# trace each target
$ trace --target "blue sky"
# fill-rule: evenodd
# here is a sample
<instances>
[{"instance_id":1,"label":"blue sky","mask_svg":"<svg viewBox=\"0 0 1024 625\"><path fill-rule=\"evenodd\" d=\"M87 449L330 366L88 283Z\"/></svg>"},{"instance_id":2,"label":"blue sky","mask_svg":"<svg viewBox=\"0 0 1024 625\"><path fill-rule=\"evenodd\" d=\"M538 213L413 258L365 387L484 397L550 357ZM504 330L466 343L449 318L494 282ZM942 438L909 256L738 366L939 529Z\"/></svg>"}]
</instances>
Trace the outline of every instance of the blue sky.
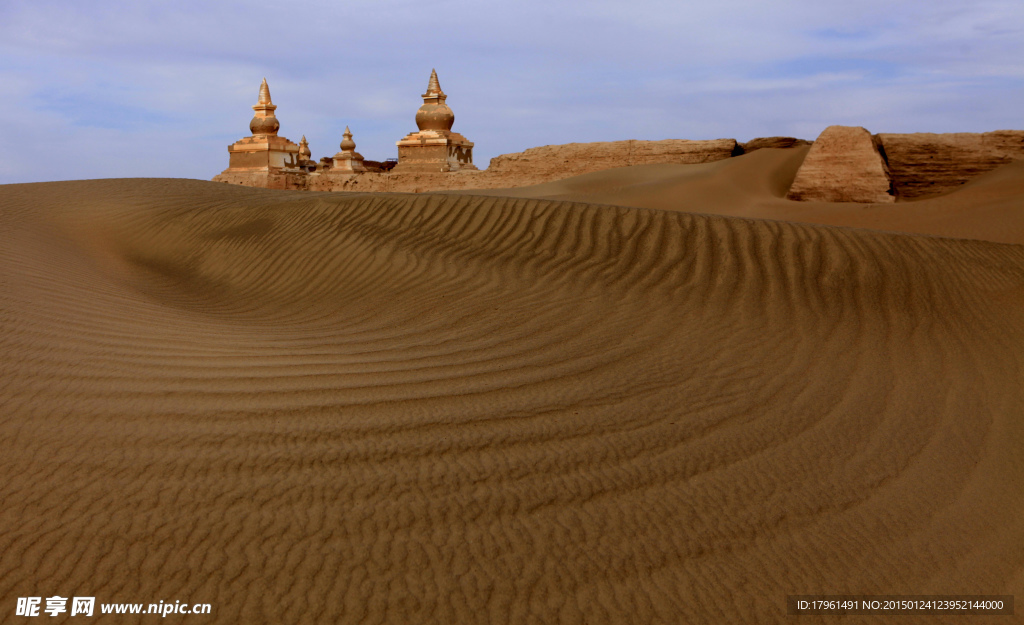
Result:
<instances>
[{"instance_id":1,"label":"blue sky","mask_svg":"<svg viewBox=\"0 0 1024 625\"><path fill-rule=\"evenodd\" d=\"M743 141L760 136L785 135L811 139L830 124L861 125L874 132L970 132L1024 128L1024 3L1019 0L845 0L602 1L370 0L355 2L92 0L4 0L0 5L0 88L6 122L0 136L0 183L111 177L182 177L208 179L227 167L227 145L246 135L262 77L268 78L283 135L297 142L304 133L316 158L335 154L347 124L365 158L379 160L396 155L395 141L415 129L414 116L432 67L436 69L456 116L455 129L476 143L475 162L484 168L491 157L540 145L601 140L729 137Z\"/></svg>"}]
</instances>

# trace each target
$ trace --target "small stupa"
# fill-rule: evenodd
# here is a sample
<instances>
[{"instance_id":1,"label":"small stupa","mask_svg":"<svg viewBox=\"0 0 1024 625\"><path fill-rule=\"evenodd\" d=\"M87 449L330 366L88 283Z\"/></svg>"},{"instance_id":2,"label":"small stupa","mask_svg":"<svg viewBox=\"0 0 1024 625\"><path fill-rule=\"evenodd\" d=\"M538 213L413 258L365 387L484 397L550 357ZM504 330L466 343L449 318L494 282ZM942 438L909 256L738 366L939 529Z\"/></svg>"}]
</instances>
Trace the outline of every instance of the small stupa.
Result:
<instances>
[{"instance_id":1,"label":"small stupa","mask_svg":"<svg viewBox=\"0 0 1024 625\"><path fill-rule=\"evenodd\" d=\"M339 173L358 173L368 171L363 163L364 157L355 151L356 144L352 138L352 133L347 125L343 135L343 139L340 144L341 151L334 155L333 159L332 172Z\"/></svg>"},{"instance_id":2,"label":"small stupa","mask_svg":"<svg viewBox=\"0 0 1024 625\"><path fill-rule=\"evenodd\" d=\"M229 167L213 180L273 188L293 188L286 175L296 172L300 166L300 147L287 139L278 135L280 124L275 114L276 106L272 102L268 84L265 77L261 83L257 104L252 107L255 112L249 126L252 136L244 138L229 146Z\"/></svg>"},{"instance_id":3,"label":"small stupa","mask_svg":"<svg viewBox=\"0 0 1024 625\"><path fill-rule=\"evenodd\" d=\"M306 137L303 135L300 141L299 146L299 158L301 163L310 162L312 154L307 141Z\"/></svg>"},{"instance_id":4,"label":"small stupa","mask_svg":"<svg viewBox=\"0 0 1024 625\"><path fill-rule=\"evenodd\" d=\"M422 94L423 104L418 110L415 118L419 131L411 133L397 143L398 149L398 162L393 171L397 173L404 172L446 172L477 169L472 162L472 149L475 145L460 134L451 131L455 117L453 111L446 103L447 96L441 89L436 71L432 69L426 93Z\"/></svg>"}]
</instances>

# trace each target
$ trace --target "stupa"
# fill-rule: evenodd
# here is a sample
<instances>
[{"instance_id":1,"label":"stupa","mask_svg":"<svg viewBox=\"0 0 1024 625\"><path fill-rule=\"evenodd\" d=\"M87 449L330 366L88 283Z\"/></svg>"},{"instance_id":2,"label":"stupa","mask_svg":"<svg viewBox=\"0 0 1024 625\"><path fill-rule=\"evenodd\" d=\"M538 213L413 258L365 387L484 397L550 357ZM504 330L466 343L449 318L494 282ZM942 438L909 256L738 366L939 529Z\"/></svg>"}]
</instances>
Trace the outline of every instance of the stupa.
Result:
<instances>
[{"instance_id":1,"label":"stupa","mask_svg":"<svg viewBox=\"0 0 1024 625\"><path fill-rule=\"evenodd\" d=\"M303 171L300 167L300 147L287 139L278 135L280 124L274 113L277 107L272 103L268 84L265 77L260 87L258 103L252 107L255 113L250 123L251 136L244 138L229 146L229 167L213 180L218 181L280 189L301 187L300 179L290 180L297 175L301 177Z\"/></svg>"},{"instance_id":2,"label":"stupa","mask_svg":"<svg viewBox=\"0 0 1024 625\"><path fill-rule=\"evenodd\" d=\"M445 172L477 169L472 162L472 149L475 145L460 134L451 131L455 117L453 111L445 103L447 96L441 89L436 70L432 70L426 93L422 95L424 104L418 109L415 120L420 131L411 133L397 143L398 149L398 162L393 171L397 173L408 172Z\"/></svg>"},{"instance_id":3,"label":"stupa","mask_svg":"<svg viewBox=\"0 0 1024 625\"><path fill-rule=\"evenodd\" d=\"M299 159L301 163L305 163L311 161L311 151L309 147L308 142L304 134L300 140L299 147Z\"/></svg>"},{"instance_id":4,"label":"stupa","mask_svg":"<svg viewBox=\"0 0 1024 625\"><path fill-rule=\"evenodd\" d=\"M341 151L334 155L331 171L335 173L359 173L367 171L363 163L364 157L355 151L356 145L352 138L352 134L347 125L343 135L343 139L340 144Z\"/></svg>"}]
</instances>

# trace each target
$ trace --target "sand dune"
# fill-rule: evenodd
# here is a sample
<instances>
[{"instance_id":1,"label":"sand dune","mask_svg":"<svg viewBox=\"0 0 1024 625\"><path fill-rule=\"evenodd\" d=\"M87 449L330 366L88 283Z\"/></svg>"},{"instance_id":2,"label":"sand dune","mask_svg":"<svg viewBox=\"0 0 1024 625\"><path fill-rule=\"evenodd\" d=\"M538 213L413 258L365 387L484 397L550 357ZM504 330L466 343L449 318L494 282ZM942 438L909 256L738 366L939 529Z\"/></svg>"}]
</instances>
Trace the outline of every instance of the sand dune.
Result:
<instances>
[{"instance_id":1,"label":"sand dune","mask_svg":"<svg viewBox=\"0 0 1024 625\"><path fill-rule=\"evenodd\" d=\"M213 617L178 617L189 623L784 623L787 593L1003 593L1024 596L1024 246L795 223L812 219L896 228L871 206L774 208L786 174L799 165L798 151L764 150L719 163L610 172L524 191L593 202L639 204L669 211L515 197L301 194L180 180L114 180L0 186L0 468L0 592L6 607L22 596L95 595L98 601L212 602ZM952 196L885 207L919 212L903 229L947 233L978 216L965 237L1018 240L1020 218L1007 194L1019 185L1019 172L1003 169L956 194L990 202L971 211ZM692 214L685 211L792 219L793 223ZM996 212L1005 217L1002 227L982 222ZM95 622L137 622L115 615Z\"/></svg>"},{"instance_id":2,"label":"sand dune","mask_svg":"<svg viewBox=\"0 0 1024 625\"><path fill-rule=\"evenodd\" d=\"M457 193L552 199L626 206L845 226L1022 244L1024 240L1024 161L1017 161L980 176L955 191L938 196L892 204L797 202L786 200L785 196L809 147L787 149L763 149L737 157L706 164L692 165L665 164L618 168L533 186L498 190L469 191Z\"/></svg>"}]
</instances>

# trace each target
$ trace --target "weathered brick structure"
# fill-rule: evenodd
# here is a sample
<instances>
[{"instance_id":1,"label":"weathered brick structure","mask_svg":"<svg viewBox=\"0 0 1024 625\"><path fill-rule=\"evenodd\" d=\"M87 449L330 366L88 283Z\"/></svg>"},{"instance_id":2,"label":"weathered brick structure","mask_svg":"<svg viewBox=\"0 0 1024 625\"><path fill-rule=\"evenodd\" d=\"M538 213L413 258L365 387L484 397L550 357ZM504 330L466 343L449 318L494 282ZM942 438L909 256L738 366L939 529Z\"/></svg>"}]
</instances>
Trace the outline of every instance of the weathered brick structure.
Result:
<instances>
[{"instance_id":1,"label":"weathered brick structure","mask_svg":"<svg viewBox=\"0 0 1024 625\"><path fill-rule=\"evenodd\" d=\"M222 182L277 189L301 189L306 187L305 180L306 169L302 165L299 146L278 134L280 124L275 114L276 106L272 103L268 84L265 77L260 87L258 103L252 107L255 113L250 123L251 136L244 138L229 146L229 167L212 180Z\"/></svg>"}]
</instances>

